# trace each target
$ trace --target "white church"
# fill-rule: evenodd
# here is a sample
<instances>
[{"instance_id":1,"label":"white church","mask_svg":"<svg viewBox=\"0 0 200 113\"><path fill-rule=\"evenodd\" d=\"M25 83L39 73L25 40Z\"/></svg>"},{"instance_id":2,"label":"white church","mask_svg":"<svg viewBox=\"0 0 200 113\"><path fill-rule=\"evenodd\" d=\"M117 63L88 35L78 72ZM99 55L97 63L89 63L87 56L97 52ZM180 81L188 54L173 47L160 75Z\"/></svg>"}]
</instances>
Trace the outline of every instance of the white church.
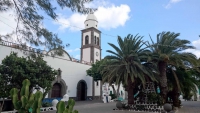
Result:
<instances>
[{"instance_id":1,"label":"white church","mask_svg":"<svg viewBox=\"0 0 200 113\"><path fill-rule=\"evenodd\" d=\"M102 99L103 94L100 93L102 89L103 93L107 93L109 94L113 92L111 87L108 86L108 84L104 84L101 90L100 86L101 88L101 81L93 82L93 78L89 76L87 76L86 69L87 71L91 67L91 63L95 63L97 61L101 60L101 31L98 30L98 23L97 19L94 14L89 14L86 19L84 23L86 28L82 30L81 41L80 56L80 60L75 59L70 57L70 56L67 52L63 50L64 52L63 56L55 56L51 53L55 50L52 50L47 52L43 50L44 57L43 59L48 62L46 63L55 69L60 69L61 71L61 76L57 76L57 77L52 83L52 91L51 89L46 97L47 98L51 99L58 98L62 98L65 94L69 95L69 98L73 98L74 100L79 101L91 99L94 100L98 100ZM19 53L18 54L18 56L25 56L31 52L32 51L36 51L35 49L31 47L27 47L27 48L23 50L19 49L19 45L7 41L1 40L0 43L0 62L8 55L10 55L11 51ZM124 98L125 96L125 92L121 85L119 92L120 91L121 96Z\"/></svg>"}]
</instances>

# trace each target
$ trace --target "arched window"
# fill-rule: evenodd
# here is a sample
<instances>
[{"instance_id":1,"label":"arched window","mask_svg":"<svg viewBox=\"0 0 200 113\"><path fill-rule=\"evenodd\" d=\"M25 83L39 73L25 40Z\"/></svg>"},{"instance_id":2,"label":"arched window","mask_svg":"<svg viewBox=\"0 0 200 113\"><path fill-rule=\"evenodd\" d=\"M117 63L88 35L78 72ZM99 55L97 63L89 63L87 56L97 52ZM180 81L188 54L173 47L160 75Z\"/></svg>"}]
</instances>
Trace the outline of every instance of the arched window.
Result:
<instances>
[{"instance_id":1,"label":"arched window","mask_svg":"<svg viewBox=\"0 0 200 113\"><path fill-rule=\"evenodd\" d=\"M95 35L94 42L96 45L96 37Z\"/></svg>"},{"instance_id":2,"label":"arched window","mask_svg":"<svg viewBox=\"0 0 200 113\"><path fill-rule=\"evenodd\" d=\"M87 34L85 37L85 44L89 44L89 36Z\"/></svg>"},{"instance_id":3,"label":"arched window","mask_svg":"<svg viewBox=\"0 0 200 113\"><path fill-rule=\"evenodd\" d=\"M99 38L97 36L97 45L99 45Z\"/></svg>"}]
</instances>

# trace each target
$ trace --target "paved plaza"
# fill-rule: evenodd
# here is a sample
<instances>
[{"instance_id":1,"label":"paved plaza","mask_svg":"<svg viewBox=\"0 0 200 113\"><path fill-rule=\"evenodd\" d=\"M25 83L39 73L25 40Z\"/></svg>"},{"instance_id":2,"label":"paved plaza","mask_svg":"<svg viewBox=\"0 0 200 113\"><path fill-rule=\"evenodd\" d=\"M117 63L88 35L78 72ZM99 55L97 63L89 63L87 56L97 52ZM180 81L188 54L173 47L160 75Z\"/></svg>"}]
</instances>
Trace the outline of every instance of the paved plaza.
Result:
<instances>
[{"instance_id":1,"label":"paved plaza","mask_svg":"<svg viewBox=\"0 0 200 113\"><path fill-rule=\"evenodd\" d=\"M75 109L79 111L79 113L148 113L146 112L142 112L126 111L117 111L113 110L115 107L116 102L115 104L115 102L111 103L103 103L99 101L80 101L76 102L76 104L74 108ZM185 101L187 102L182 102L183 107L178 110L178 113L200 113L200 101ZM46 112L49 113L57 113L54 111L50 111L52 112Z\"/></svg>"},{"instance_id":2,"label":"paved plaza","mask_svg":"<svg viewBox=\"0 0 200 113\"><path fill-rule=\"evenodd\" d=\"M183 107L178 110L178 113L200 113L200 101L183 101L182 103Z\"/></svg>"}]
</instances>

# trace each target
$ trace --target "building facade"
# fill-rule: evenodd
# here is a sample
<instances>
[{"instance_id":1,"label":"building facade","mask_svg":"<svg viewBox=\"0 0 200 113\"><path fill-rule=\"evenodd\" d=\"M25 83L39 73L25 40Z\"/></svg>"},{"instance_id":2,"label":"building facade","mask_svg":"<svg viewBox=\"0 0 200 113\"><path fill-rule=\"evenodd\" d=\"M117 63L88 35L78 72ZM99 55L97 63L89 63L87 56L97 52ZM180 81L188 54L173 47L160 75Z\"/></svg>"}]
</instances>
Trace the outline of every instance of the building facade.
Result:
<instances>
[{"instance_id":1,"label":"building facade","mask_svg":"<svg viewBox=\"0 0 200 113\"><path fill-rule=\"evenodd\" d=\"M92 77L88 76L87 77L86 69L87 71L90 67L91 69L91 64L101 60L101 31L98 30L98 23L97 19L94 14L89 14L86 19L84 25L85 23L85 29L81 30L82 32L80 54L80 60L75 59L70 57L70 56L67 52L63 50L64 55L60 56L53 55L55 50L45 51L38 50L31 47L22 48L20 45L2 40L0 42L0 63L8 54L9 56L11 52L17 52L19 57L25 56L23 57L27 57L30 53L40 51L44 56L43 60L44 59L52 68L60 70L60 75L57 75L56 79L52 82L52 88L47 95L46 98L54 99L55 98L61 98L66 94L68 94L70 98L72 98L78 101L81 100L96 99L100 99L102 98L101 89L101 82L99 81L95 82ZM42 88L41 91L43 91Z\"/></svg>"}]
</instances>

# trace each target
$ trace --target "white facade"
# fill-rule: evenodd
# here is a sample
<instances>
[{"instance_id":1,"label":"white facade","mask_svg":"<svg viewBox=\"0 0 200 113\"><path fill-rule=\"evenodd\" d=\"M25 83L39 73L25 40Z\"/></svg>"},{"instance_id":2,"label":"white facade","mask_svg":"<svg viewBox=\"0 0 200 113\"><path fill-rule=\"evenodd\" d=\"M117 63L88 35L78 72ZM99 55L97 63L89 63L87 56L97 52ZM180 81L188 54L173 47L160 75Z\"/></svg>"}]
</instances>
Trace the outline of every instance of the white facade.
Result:
<instances>
[{"instance_id":1,"label":"white facade","mask_svg":"<svg viewBox=\"0 0 200 113\"><path fill-rule=\"evenodd\" d=\"M97 96L101 95L101 91L100 93L101 89L100 91L101 86L101 82L100 84L101 81L96 81L95 84L94 88L95 86L95 96Z\"/></svg>"},{"instance_id":2,"label":"white facade","mask_svg":"<svg viewBox=\"0 0 200 113\"><path fill-rule=\"evenodd\" d=\"M87 48L83 49L83 56L82 57L83 61L90 62L91 62L90 55L91 57L91 48Z\"/></svg>"},{"instance_id":3,"label":"white facade","mask_svg":"<svg viewBox=\"0 0 200 113\"><path fill-rule=\"evenodd\" d=\"M96 18L93 14L89 14L85 22L86 27L85 28L82 32L81 55L81 59L79 60L70 57L70 56L67 52L63 50L63 56L57 56L53 53L57 50L55 49L48 52L44 51L41 52L44 54L44 58L43 58L47 63L49 65L54 69L59 69L62 71L61 75L57 75L57 77L52 83L52 91L51 89L46 97L49 98L54 98L55 94L54 86L59 85L60 89L60 97L65 96L63 95L68 94L70 98L74 98L76 100L86 100L89 98L97 99L101 99L102 94L101 93L101 81L94 82L92 77L88 76L87 77L86 70L87 70L92 67L91 66L91 61L94 63L101 60L101 37L100 33L102 33L97 29L98 25L97 27L98 22ZM3 59L13 51L14 52L18 53L19 58L20 57L29 55L30 51L35 51L36 53L36 50L28 46L26 50L22 50L22 48L18 45L11 43L13 42L2 41L4 40L0 41L0 63L1 63ZM85 38L87 35L88 37L88 42L86 45ZM83 92L79 92L82 91L83 85L84 87ZM80 96L82 95L86 95L84 97ZM121 86L120 91L123 89ZM112 92L112 88L110 88L111 90ZM42 88L41 91L43 91Z\"/></svg>"}]
</instances>

